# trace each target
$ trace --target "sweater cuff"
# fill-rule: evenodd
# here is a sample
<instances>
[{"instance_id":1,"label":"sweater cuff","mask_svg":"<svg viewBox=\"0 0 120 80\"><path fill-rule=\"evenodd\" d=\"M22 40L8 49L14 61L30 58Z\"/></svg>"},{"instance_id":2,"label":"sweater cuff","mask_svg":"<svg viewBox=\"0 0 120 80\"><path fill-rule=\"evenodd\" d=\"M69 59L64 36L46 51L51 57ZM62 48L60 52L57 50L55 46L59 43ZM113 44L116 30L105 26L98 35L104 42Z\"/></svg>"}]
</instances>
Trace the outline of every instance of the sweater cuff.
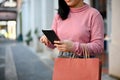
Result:
<instances>
[{"instance_id":1,"label":"sweater cuff","mask_svg":"<svg viewBox=\"0 0 120 80\"><path fill-rule=\"evenodd\" d=\"M82 55L82 53L81 44L79 42L75 42L73 43L72 52L80 56Z\"/></svg>"},{"instance_id":2,"label":"sweater cuff","mask_svg":"<svg viewBox=\"0 0 120 80\"><path fill-rule=\"evenodd\" d=\"M46 46L50 48L52 49L56 48L55 47L53 44L50 44Z\"/></svg>"}]
</instances>

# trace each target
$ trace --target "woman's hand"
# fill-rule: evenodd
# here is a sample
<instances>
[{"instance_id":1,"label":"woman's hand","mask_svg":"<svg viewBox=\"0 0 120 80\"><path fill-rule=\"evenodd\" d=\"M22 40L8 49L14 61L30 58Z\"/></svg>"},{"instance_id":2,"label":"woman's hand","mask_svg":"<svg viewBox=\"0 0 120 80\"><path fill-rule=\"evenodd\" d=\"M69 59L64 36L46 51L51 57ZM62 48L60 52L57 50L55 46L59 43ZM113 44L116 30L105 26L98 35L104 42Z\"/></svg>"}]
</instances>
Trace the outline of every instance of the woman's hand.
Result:
<instances>
[{"instance_id":1,"label":"woman's hand","mask_svg":"<svg viewBox=\"0 0 120 80\"><path fill-rule=\"evenodd\" d=\"M66 52L71 52L73 47L73 42L68 40L63 40L65 41L54 41L54 45L59 51Z\"/></svg>"},{"instance_id":2,"label":"woman's hand","mask_svg":"<svg viewBox=\"0 0 120 80\"><path fill-rule=\"evenodd\" d=\"M44 43L45 45L49 45L50 43L50 42L44 34L40 39L40 42Z\"/></svg>"}]
</instances>

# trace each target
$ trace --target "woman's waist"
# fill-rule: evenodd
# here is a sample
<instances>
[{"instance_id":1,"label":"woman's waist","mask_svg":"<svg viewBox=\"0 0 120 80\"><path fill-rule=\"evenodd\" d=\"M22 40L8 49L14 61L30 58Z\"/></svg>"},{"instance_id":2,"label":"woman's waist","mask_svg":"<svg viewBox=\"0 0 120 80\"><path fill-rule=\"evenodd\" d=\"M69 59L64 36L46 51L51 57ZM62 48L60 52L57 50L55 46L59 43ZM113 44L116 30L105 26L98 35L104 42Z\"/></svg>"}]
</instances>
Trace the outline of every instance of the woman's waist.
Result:
<instances>
[{"instance_id":1,"label":"woman's waist","mask_svg":"<svg viewBox=\"0 0 120 80\"><path fill-rule=\"evenodd\" d=\"M59 52L59 53L58 57L69 58L84 58L86 56L82 54L80 55L70 52ZM95 57L95 55L91 55L88 57L93 58Z\"/></svg>"}]
</instances>

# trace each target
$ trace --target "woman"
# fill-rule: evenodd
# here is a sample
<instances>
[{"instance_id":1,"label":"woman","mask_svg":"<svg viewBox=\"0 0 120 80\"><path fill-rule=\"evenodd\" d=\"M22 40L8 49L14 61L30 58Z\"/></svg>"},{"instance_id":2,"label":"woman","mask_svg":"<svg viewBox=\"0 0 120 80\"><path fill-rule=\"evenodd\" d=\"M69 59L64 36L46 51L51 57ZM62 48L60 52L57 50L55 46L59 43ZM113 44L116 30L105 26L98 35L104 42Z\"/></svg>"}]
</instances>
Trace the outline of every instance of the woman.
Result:
<instances>
[{"instance_id":1,"label":"woman","mask_svg":"<svg viewBox=\"0 0 120 80\"><path fill-rule=\"evenodd\" d=\"M58 36L60 39L60 41L54 41L54 45L51 44L48 39L44 36L41 37L40 41L49 47L53 48L56 47L59 51L60 52L59 55L61 57L71 57L73 53L74 55L75 53L76 57L82 57L83 52L82 49L83 44L85 44L86 45L89 52L91 56L91 57L98 53L102 53L103 49L104 35L104 29L103 20L101 14L95 9L91 7L90 6L83 2L83 0L59 0L59 6L58 13L55 17L53 21L52 28Z\"/></svg>"}]
</instances>

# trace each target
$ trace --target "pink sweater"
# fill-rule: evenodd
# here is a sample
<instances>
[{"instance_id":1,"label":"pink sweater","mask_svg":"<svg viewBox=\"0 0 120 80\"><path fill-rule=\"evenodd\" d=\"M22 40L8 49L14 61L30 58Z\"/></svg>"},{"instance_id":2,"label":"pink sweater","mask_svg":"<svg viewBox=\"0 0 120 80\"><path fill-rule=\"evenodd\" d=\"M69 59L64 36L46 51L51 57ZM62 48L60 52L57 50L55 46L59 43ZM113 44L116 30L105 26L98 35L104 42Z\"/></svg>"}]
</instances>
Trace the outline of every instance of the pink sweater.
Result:
<instances>
[{"instance_id":1,"label":"pink sweater","mask_svg":"<svg viewBox=\"0 0 120 80\"><path fill-rule=\"evenodd\" d=\"M101 53L103 51L104 33L104 29L103 20L101 14L95 9L86 4L83 7L79 8L72 8L70 9L70 13L67 19L66 20L62 20L58 14L55 17L53 21L52 28L56 33L59 37L61 41L64 40L70 40L74 42L73 52L79 55L81 55L82 51L81 46L83 45L81 44L86 44L90 53Z\"/></svg>"}]
</instances>

